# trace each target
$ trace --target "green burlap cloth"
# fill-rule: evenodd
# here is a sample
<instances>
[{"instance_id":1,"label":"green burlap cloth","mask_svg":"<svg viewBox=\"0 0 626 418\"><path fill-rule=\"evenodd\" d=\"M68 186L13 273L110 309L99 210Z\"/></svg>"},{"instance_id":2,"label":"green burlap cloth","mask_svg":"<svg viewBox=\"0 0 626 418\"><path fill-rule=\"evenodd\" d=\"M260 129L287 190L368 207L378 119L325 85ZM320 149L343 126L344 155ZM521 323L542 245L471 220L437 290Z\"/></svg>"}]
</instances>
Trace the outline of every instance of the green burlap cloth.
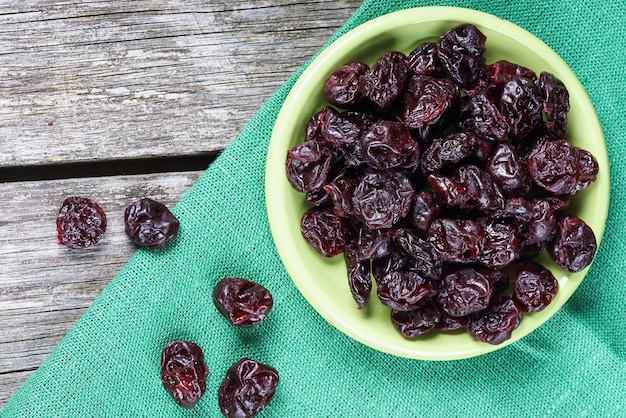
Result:
<instances>
[{"instance_id":1,"label":"green burlap cloth","mask_svg":"<svg viewBox=\"0 0 626 418\"><path fill-rule=\"evenodd\" d=\"M544 40L569 64L585 86L599 114L606 137L611 165L611 201L607 227L600 249L586 279L566 305L555 316L529 336L497 352L472 359L447 362L433 362L404 359L377 352L345 336L323 320L303 299L285 272L273 244L265 212L264 185L265 156L274 120L298 73L279 89L232 143L173 209L183 224L175 244L163 251L138 251L42 365L0 412L3 417L78 417L111 416L148 417L220 416L216 393L227 368L243 356L276 366L282 378L274 399L261 415L267 417L521 417L626 416L626 262L625 216L626 122L626 8L624 0L458 1L415 1L367 0L335 36L386 12L417 6L448 5L478 9L512 21ZM210 372L205 395L192 411L180 408L169 397L158 378L162 346L174 339L191 339L204 348ZM245 277L262 283L272 290L276 305L265 322L253 329L237 329L227 324L214 307L210 296L215 283L225 275Z\"/></svg>"}]
</instances>

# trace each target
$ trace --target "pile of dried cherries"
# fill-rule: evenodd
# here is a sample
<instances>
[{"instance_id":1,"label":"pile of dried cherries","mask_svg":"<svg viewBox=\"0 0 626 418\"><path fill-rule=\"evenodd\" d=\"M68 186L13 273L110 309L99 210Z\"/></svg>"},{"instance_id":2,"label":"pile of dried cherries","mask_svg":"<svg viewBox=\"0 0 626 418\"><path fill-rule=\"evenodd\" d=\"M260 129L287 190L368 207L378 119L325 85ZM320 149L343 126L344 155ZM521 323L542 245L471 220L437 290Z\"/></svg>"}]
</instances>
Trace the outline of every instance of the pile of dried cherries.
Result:
<instances>
[{"instance_id":1,"label":"pile of dried cherries","mask_svg":"<svg viewBox=\"0 0 626 418\"><path fill-rule=\"evenodd\" d=\"M525 312L542 311L554 298L559 286L553 274L535 259L545 249L555 263L568 272L578 272L590 264L598 247L593 231L582 219L566 212L571 197L595 181L599 166L592 154L569 143L566 137L569 97L567 87L550 72L537 73L523 66L503 60L488 64L484 57L486 36L474 25L462 24L441 35L436 42L423 43L408 54L396 51L387 52L370 66L363 62L350 62L337 69L324 83L324 95L330 104L311 117L306 126L305 139L287 152L286 169L289 182L311 205L301 218L301 230L305 240L323 256L330 257L343 253L347 267L349 287L359 309L365 307L375 286L378 299L391 310L391 324L406 338L415 338L435 328L444 332L464 328L477 340L497 345L510 338Z\"/></svg>"}]
</instances>

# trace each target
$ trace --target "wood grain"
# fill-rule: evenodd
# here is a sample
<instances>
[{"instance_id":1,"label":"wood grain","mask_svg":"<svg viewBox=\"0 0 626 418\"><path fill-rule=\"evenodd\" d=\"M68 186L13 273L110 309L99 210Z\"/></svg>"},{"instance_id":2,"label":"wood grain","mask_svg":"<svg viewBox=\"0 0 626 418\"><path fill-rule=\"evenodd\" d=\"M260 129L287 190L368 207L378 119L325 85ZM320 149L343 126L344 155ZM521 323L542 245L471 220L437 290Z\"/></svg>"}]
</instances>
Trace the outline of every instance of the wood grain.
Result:
<instances>
[{"instance_id":1,"label":"wood grain","mask_svg":"<svg viewBox=\"0 0 626 418\"><path fill-rule=\"evenodd\" d=\"M0 405L7 401L26 375L35 370L134 252L135 248L124 233L123 214L125 207L141 197L152 197L171 208L198 178L201 172L104 177L0 184L0 195L4 197L0 211L0 259L2 263L0 278L0 322L2 329L0 336L0 375L6 384L0 384ZM100 204L107 215L107 230L101 241L93 247L83 250L73 250L58 244L56 238L55 220L62 200L68 195L79 195L91 198Z\"/></svg>"},{"instance_id":2,"label":"wood grain","mask_svg":"<svg viewBox=\"0 0 626 418\"><path fill-rule=\"evenodd\" d=\"M203 0L155 1L116 1L72 1L17 1L0 9L0 147L11 152L0 152L0 166L31 165L84 161L209 153L221 150L231 142L242 127L280 85L325 43L334 32L355 10L359 2L354 0L280 1L207 1Z\"/></svg>"},{"instance_id":3,"label":"wood grain","mask_svg":"<svg viewBox=\"0 0 626 418\"><path fill-rule=\"evenodd\" d=\"M172 207L203 172L193 169L158 166L169 158L212 155L226 147L250 118L285 80L314 54L360 5L360 0L167 0L4 0L0 5L0 234L0 408L41 363L134 252L123 231L122 210L136 198L150 196ZM55 220L62 200L69 195L81 195L94 198L110 216L106 235L98 245L86 251L71 250L56 244ZM108 168L101 173L91 171L92 177L42 181L47 170L76 167L76 163ZM125 172L114 168L128 161L152 161L153 172L139 175L110 175ZM16 168L34 181L3 182L2 173Z\"/></svg>"}]
</instances>

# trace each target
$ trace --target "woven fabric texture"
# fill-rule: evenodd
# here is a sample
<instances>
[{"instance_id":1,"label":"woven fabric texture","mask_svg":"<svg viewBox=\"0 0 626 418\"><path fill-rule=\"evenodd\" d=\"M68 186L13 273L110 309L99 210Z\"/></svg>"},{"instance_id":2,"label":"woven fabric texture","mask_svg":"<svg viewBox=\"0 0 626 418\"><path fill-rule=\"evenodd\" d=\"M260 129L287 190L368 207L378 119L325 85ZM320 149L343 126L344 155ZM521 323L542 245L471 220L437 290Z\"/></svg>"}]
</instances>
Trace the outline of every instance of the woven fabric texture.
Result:
<instances>
[{"instance_id":1,"label":"woven fabric texture","mask_svg":"<svg viewBox=\"0 0 626 418\"><path fill-rule=\"evenodd\" d=\"M277 367L281 378L274 400L260 415L266 417L523 417L626 416L625 378L626 374L626 288L625 271L626 173L626 99L626 7L623 0L534 0L521 2L496 0L428 1L366 0L333 39L359 24L377 16L403 8L437 5L468 7L491 13L521 26L547 43L566 61L581 80L596 107L605 133L611 165L611 201L605 235L593 266L573 297L555 316L529 336L497 352L475 358L446 362L414 361L377 352L345 336L323 320L306 302L287 276L273 244L265 212L264 189L264 166L268 143L275 118L299 71L273 96L173 209L181 221L181 231L173 246L159 251L138 250L44 363L0 412L1 417L163 417L220 416L216 392L229 365L245 356ZM193 410L184 410L171 400L158 379L162 346L175 339L195 340L204 350L209 371L206 394ZM226 323L213 306L211 295L214 284L225 275L256 280L273 291L275 306L265 322L251 329L238 329Z\"/></svg>"}]
</instances>

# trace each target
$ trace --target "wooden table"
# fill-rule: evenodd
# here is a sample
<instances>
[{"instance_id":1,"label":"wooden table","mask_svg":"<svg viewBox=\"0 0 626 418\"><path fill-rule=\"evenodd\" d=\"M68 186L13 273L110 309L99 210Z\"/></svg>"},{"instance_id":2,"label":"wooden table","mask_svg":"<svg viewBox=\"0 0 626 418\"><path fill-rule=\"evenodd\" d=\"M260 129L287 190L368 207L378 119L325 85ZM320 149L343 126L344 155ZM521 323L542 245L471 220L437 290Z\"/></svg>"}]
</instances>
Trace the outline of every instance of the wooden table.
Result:
<instances>
[{"instance_id":1,"label":"wooden table","mask_svg":"<svg viewBox=\"0 0 626 418\"><path fill-rule=\"evenodd\" d=\"M125 206L142 197L151 197L172 207L222 149L227 146L272 93L296 70L315 53L360 5L359 0L169 0L165 1L97 0L4 0L0 6L0 409L43 361L135 250L125 235L122 216ZM72 195L88 196L98 202L108 215L108 229L101 243L87 250L71 250L56 243L55 219L63 198Z\"/></svg>"}]
</instances>

